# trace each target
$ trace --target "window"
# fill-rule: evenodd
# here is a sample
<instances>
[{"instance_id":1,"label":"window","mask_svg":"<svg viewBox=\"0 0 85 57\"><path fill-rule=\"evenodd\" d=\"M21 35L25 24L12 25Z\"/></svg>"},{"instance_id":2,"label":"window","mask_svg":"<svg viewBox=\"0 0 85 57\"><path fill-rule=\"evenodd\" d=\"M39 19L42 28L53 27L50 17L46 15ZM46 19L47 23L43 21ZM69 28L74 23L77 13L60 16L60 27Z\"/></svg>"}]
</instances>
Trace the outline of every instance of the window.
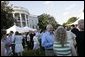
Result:
<instances>
[{"instance_id":1,"label":"window","mask_svg":"<svg viewBox=\"0 0 85 57\"><path fill-rule=\"evenodd\" d=\"M22 20L25 21L25 14L21 14Z\"/></svg>"},{"instance_id":2,"label":"window","mask_svg":"<svg viewBox=\"0 0 85 57\"><path fill-rule=\"evenodd\" d=\"M28 15L26 15L26 19L28 20Z\"/></svg>"},{"instance_id":3,"label":"window","mask_svg":"<svg viewBox=\"0 0 85 57\"><path fill-rule=\"evenodd\" d=\"M15 19L20 19L19 13L15 13Z\"/></svg>"},{"instance_id":4,"label":"window","mask_svg":"<svg viewBox=\"0 0 85 57\"><path fill-rule=\"evenodd\" d=\"M16 25L19 26L20 26L20 22L17 22Z\"/></svg>"},{"instance_id":5,"label":"window","mask_svg":"<svg viewBox=\"0 0 85 57\"><path fill-rule=\"evenodd\" d=\"M23 25L24 28L26 25L26 23L25 22L22 23Z\"/></svg>"}]
</instances>

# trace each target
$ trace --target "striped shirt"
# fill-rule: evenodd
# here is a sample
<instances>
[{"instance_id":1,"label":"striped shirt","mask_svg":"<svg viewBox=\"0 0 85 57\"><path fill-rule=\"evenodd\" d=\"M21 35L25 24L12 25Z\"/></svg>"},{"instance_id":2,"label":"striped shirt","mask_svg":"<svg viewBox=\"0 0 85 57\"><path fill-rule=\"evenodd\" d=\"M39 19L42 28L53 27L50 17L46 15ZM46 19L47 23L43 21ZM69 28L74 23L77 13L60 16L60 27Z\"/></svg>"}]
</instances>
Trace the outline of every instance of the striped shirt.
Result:
<instances>
[{"instance_id":1,"label":"striped shirt","mask_svg":"<svg viewBox=\"0 0 85 57\"><path fill-rule=\"evenodd\" d=\"M65 46L63 48L62 45L58 42L54 42L53 47L54 52L56 56L72 56L71 47L69 42L67 42L63 45Z\"/></svg>"}]
</instances>

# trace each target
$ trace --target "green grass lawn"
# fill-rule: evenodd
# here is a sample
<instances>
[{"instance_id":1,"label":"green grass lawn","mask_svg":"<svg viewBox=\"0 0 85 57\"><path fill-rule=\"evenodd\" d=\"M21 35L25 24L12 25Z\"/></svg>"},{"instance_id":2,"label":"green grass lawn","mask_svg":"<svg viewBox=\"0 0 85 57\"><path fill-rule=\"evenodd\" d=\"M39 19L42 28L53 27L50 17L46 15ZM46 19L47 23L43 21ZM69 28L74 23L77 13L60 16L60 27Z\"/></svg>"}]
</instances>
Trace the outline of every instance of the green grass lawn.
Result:
<instances>
[{"instance_id":1,"label":"green grass lawn","mask_svg":"<svg viewBox=\"0 0 85 57\"><path fill-rule=\"evenodd\" d=\"M46 56L44 54L44 50L40 49L36 50L28 50L26 48L23 52L23 56Z\"/></svg>"}]
</instances>

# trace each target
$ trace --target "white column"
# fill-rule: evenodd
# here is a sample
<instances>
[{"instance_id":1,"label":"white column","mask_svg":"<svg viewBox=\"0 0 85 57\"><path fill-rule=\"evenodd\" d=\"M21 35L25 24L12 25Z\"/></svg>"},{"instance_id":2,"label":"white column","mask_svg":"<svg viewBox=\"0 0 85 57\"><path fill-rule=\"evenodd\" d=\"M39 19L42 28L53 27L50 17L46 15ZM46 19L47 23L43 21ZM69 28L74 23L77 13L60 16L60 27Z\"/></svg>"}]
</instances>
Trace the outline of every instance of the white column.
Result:
<instances>
[{"instance_id":1,"label":"white column","mask_svg":"<svg viewBox=\"0 0 85 57\"><path fill-rule=\"evenodd\" d=\"M28 23L27 23L30 28L30 24L29 21L30 23L29 15L28 16Z\"/></svg>"},{"instance_id":2,"label":"white column","mask_svg":"<svg viewBox=\"0 0 85 57\"><path fill-rule=\"evenodd\" d=\"M15 18L15 13L13 13L13 18Z\"/></svg>"},{"instance_id":3,"label":"white column","mask_svg":"<svg viewBox=\"0 0 85 57\"><path fill-rule=\"evenodd\" d=\"M22 18L21 13L19 13L20 17L21 28L22 26L23 28L22 22Z\"/></svg>"},{"instance_id":4,"label":"white column","mask_svg":"<svg viewBox=\"0 0 85 57\"><path fill-rule=\"evenodd\" d=\"M15 13L11 13L13 14L13 18L15 18ZM15 21L14 24L15 25L16 25Z\"/></svg>"},{"instance_id":5,"label":"white column","mask_svg":"<svg viewBox=\"0 0 85 57\"><path fill-rule=\"evenodd\" d=\"M27 22L26 13L25 15L25 21L27 27Z\"/></svg>"}]
</instances>

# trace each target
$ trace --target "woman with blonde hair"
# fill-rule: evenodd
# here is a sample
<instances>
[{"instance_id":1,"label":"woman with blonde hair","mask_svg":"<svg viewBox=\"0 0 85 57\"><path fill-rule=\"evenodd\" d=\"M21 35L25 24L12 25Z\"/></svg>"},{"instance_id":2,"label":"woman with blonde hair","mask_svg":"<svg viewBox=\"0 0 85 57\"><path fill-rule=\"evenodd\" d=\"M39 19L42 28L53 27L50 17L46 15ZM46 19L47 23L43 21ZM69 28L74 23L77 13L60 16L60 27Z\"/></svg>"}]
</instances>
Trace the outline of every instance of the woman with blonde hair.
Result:
<instances>
[{"instance_id":1,"label":"woman with blonde hair","mask_svg":"<svg viewBox=\"0 0 85 57\"><path fill-rule=\"evenodd\" d=\"M68 36L66 29L65 30L63 26L59 26L55 32L55 40L53 45L53 49L56 56L76 56L77 55L75 49L74 49L72 44L68 41L68 39L67 34Z\"/></svg>"}]
</instances>

